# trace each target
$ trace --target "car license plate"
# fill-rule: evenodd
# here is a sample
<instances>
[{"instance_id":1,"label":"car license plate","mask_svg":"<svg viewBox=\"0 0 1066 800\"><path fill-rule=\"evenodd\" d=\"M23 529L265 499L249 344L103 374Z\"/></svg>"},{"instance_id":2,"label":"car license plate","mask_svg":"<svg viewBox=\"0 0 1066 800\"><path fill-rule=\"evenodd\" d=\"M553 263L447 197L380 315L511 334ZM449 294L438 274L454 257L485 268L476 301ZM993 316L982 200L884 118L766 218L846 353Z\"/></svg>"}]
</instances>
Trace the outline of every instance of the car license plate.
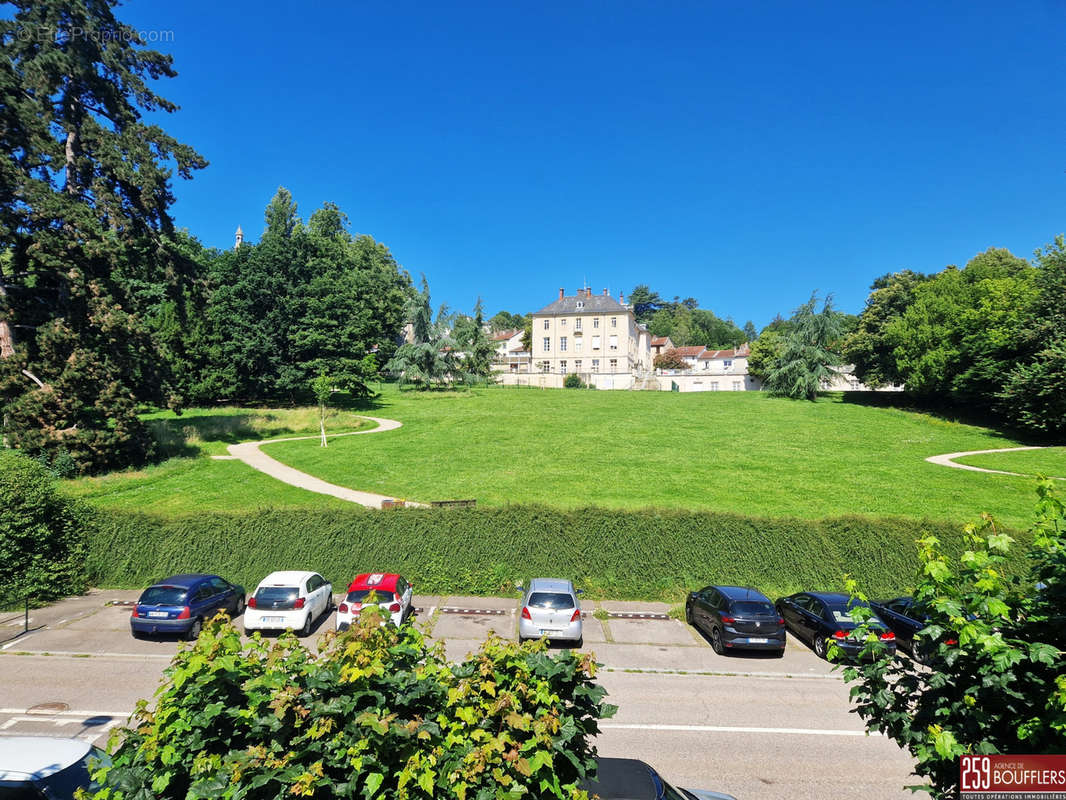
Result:
<instances>
[{"instance_id":1,"label":"car license plate","mask_svg":"<svg viewBox=\"0 0 1066 800\"><path fill-rule=\"evenodd\" d=\"M265 616L261 618L261 622L266 623L279 623L283 621L283 617L279 616Z\"/></svg>"},{"instance_id":2,"label":"car license plate","mask_svg":"<svg viewBox=\"0 0 1066 800\"><path fill-rule=\"evenodd\" d=\"M164 618L168 617L168 612L162 611L148 611L148 616L152 618Z\"/></svg>"},{"instance_id":3,"label":"car license plate","mask_svg":"<svg viewBox=\"0 0 1066 800\"><path fill-rule=\"evenodd\" d=\"M754 644L764 644L768 642L767 638L752 637L747 641Z\"/></svg>"},{"instance_id":4,"label":"car license plate","mask_svg":"<svg viewBox=\"0 0 1066 800\"><path fill-rule=\"evenodd\" d=\"M549 635L561 632L556 629L540 629L540 635Z\"/></svg>"}]
</instances>

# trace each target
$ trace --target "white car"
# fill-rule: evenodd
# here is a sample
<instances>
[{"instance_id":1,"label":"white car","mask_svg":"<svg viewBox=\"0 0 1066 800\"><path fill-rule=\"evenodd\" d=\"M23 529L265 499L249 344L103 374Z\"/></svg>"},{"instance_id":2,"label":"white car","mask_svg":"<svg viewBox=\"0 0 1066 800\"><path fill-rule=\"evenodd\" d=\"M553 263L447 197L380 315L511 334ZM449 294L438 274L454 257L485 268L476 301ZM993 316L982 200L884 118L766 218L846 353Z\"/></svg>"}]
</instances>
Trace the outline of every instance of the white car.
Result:
<instances>
[{"instance_id":1,"label":"white car","mask_svg":"<svg viewBox=\"0 0 1066 800\"><path fill-rule=\"evenodd\" d=\"M87 742L78 739L29 736L0 737L0 798L48 798L56 800L73 800L76 789L83 788L92 791L101 788L90 781L90 774L97 762L110 763L105 753Z\"/></svg>"},{"instance_id":2,"label":"white car","mask_svg":"<svg viewBox=\"0 0 1066 800\"><path fill-rule=\"evenodd\" d=\"M337 607L336 630L345 630L358 619L362 611L369 605L375 605L398 627L412 614L413 586L398 574L386 573L366 573L356 577L349 586L345 597Z\"/></svg>"},{"instance_id":3,"label":"white car","mask_svg":"<svg viewBox=\"0 0 1066 800\"><path fill-rule=\"evenodd\" d=\"M244 617L244 627L246 634L256 630L277 630L292 629L302 636L310 635L314 622L332 609L332 586L319 573L306 571L279 571L270 574L259 584L253 596L248 599Z\"/></svg>"}]
</instances>

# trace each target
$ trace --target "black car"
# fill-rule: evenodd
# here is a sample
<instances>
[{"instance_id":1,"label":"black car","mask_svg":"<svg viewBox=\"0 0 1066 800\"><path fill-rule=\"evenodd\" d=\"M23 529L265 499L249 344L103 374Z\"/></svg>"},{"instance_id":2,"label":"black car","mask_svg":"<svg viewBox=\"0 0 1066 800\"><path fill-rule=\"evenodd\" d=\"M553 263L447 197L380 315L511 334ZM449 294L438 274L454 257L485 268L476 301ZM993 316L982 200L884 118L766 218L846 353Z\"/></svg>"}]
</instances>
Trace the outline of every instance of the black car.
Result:
<instances>
[{"instance_id":1,"label":"black car","mask_svg":"<svg viewBox=\"0 0 1066 800\"><path fill-rule=\"evenodd\" d=\"M881 602L872 602L871 607L895 635L897 643L903 649L918 663L928 663L938 649L938 643L927 636L922 636L915 638L917 633L925 629L928 623L928 618L911 597L904 596ZM948 634L943 639L943 644L953 645L958 642L954 634Z\"/></svg>"},{"instance_id":2,"label":"black car","mask_svg":"<svg viewBox=\"0 0 1066 800\"><path fill-rule=\"evenodd\" d=\"M588 792L590 797L597 796L605 800L737 800L731 795L707 790L675 788L668 783L650 766L644 762L636 759L597 757L596 779L581 782L580 788Z\"/></svg>"},{"instance_id":3,"label":"black car","mask_svg":"<svg viewBox=\"0 0 1066 800\"><path fill-rule=\"evenodd\" d=\"M829 641L835 641L848 656L853 658L860 654L866 643L851 634L858 624L851 615L852 609L859 605L867 605L842 593L816 592L800 592L778 600L776 606L789 630L798 638L811 644L819 657L827 658ZM895 636L876 616L868 622L871 629L880 632L880 638L890 654L894 654L896 646Z\"/></svg>"},{"instance_id":4,"label":"black car","mask_svg":"<svg viewBox=\"0 0 1066 800\"><path fill-rule=\"evenodd\" d=\"M735 649L753 649L774 651L783 656L786 641L784 620L767 597L757 590L749 587L711 585L690 593L686 602L686 621L709 636L714 650L720 655Z\"/></svg>"}]
</instances>

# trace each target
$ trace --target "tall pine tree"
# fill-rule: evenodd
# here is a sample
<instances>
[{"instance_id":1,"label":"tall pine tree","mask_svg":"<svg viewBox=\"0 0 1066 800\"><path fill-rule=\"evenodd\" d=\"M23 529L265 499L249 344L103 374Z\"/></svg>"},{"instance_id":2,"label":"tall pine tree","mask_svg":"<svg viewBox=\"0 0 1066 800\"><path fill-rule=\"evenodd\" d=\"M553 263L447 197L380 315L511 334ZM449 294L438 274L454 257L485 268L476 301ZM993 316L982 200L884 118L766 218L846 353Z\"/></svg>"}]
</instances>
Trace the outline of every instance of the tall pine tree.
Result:
<instances>
[{"instance_id":1,"label":"tall pine tree","mask_svg":"<svg viewBox=\"0 0 1066 800\"><path fill-rule=\"evenodd\" d=\"M4 436L9 445L37 455L70 452L83 472L145 461L152 445L135 412L139 400L166 401L170 388L148 318L166 299L180 300L183 289L179 274L187 263L172 240L170 162L184 179L207 164L198 153L142 119L143 111L175 111L177 107L154 93L148 82L175 75L170 56L144 48L136 31L113 17L114 0L10 0L15 17L0 21L0 146L5 154L0 171L0 397L5 405Z\"/></svg>"}]
</instances>

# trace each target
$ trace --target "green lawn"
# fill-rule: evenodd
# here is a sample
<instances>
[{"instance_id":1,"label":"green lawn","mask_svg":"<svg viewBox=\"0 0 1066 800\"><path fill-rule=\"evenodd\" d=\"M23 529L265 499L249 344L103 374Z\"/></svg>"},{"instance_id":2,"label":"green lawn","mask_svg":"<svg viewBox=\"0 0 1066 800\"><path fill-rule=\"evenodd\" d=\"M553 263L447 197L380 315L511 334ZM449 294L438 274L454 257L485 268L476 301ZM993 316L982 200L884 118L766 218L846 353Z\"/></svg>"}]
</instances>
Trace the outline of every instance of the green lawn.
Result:
<instances>
[{"instance_id":1,"label":"green lawn","mask_svg":"<svg viewBox=\"0 0 1066 800\"><path fill-rule=\"evenodd\" d=\"M1044 449L1002 453L992 453L962 457L955 459L957 463L1030 475L1042 474L1066 479L1066 447L1049 447Z\"/></svg>"},{"instance_id":2,"label":"green lawn","mask_svg":"<svg viewBox=\"0 0 1066 800\"><path fill-rule=\"evenodd\" d=\"M479 505L539 503L566 508L594 505L617 508L657 507L720 510L754 515L818 517L848 514L897 515L969 521L987 509L1009 526L1027 526L1035 498L1032 479L953 470L924 462L926 455L1019 445L993 431L912 412L852 404L835 395L811 404L772 398L760 393L662 393L488 388L458 393L403 393L388 384L363 413L398 419L405 426L393 432L335 439L325 450L314 440L274 444L263 448L276 459L336 484L415 500L476 499ZM151 425L161 428L169 451L190 454L144 470L63 482L66 491L99 506L171 514L268 508L326 508L344 506L343 501L286 486L238 462L211 460L231 442L317 433L317 409L264 410L233 408L151 414ZM340 433L366 423L352 410L331 412L328 430ZM1063 455L1041 450L1044 466Z\"/></svg>"},{"instance_id":3,"label":"green lawn","mask_svg":"<svg viewBox=\"0 0 1066 800\"><path fill-rule=\"evenodd\" d=\"M347 502L283 484L238 462L213 460L211 455L225 455L227 444L271 438L317 434L319 429L318 408L258 409L228 407L188 410L179 417L170 411L146 415L146 420L167 453L183 454L142 470L117 472L101 476L64 481L60 484L66 494L85 499L97 507L143 511L167 515L206 511L239 511L266 508L315 508L348 507ZM330 410L327 419L327 432L337 432L376 427L374 423L350 411Z\"/></svg>"},{"instance_id":4,"label":"green lawn","mask_svg":"<svg viewBox=\"0 0 1066 800\"><path fill-rule=\"evenodd\" d=\"M404 422L402 430L337 440L325 451L312 441L275 444L264 449L276 459L339 485L424 501L475 498L481 506L536 502L561 507L592 505L620 508L654 507L705 509L774 516L789 515L814 518L842 514L899 515L968 521L988 510L1009 526L1026 526L1035 500L1032 480L954 470L923 461L930 454L1019 445L993 431L905 411L852 404L835 395L813 404L774 398L758 393L661 393L488 388L465 393L424 394L401 392L388 385L372 413Z\"/></svg>"}]
</instances>

